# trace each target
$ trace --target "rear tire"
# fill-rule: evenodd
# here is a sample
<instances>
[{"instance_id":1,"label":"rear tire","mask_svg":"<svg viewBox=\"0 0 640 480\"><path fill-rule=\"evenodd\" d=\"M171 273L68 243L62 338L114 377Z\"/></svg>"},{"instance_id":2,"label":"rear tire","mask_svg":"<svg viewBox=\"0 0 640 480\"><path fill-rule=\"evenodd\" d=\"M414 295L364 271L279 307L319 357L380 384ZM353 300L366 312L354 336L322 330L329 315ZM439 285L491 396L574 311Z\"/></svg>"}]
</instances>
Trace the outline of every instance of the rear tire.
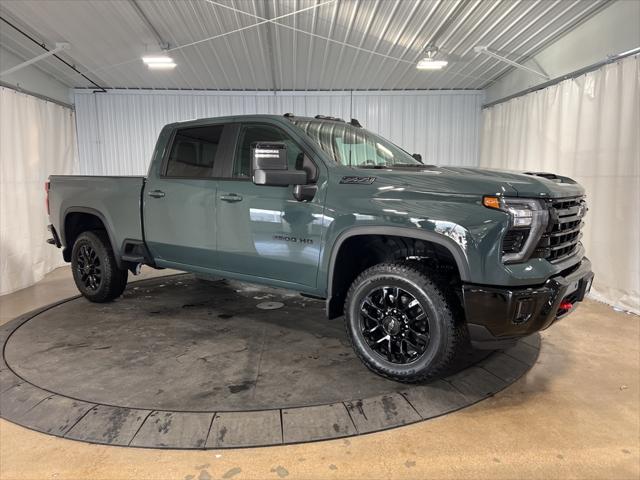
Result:
<instances>
[{"instance_id":1,"label":"rear tire","mask_svg":"<svg viewBox=\"0 0 640 480\"><path fill-rule=\"evenodd\" d=\"M79 235L73 246L71 258L71 263L74 280L78 289L82 295L92 302L101 303L108 302L120 296L126 287L128 276L128 270L118 268L108 236L105 231L86 231Z\"/></svg>"},{"instance_id":2,"label":"rear tire","mask_svg":"<svg viewBox=\"0 0 640 480\"><path fill-rule=\"evenodd\" d=\"M416 264L404 263L380 263L366 270L354 280L347 295L345 306L345 323L348 336L357 355L368 368L379 375L397 381L411 383L423 381L440 375L450 367L466 338L464 325L456 319L454 313L460 310L456 308L454 297L445 293L430 276L426 274Z\"/></svg>"}]
</instances>

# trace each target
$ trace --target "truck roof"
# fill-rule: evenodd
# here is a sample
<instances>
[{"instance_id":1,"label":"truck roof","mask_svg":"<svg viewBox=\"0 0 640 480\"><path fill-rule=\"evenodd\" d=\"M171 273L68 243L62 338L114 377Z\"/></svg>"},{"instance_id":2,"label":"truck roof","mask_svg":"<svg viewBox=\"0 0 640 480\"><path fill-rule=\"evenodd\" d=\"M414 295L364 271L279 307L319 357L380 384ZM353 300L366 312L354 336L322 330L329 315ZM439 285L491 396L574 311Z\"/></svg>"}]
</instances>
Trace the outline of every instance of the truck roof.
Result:
<instances>
[{"instance_id":1,"label":"truck roof","mask_svg":"<svg viewBox=\"0 0 640 480\"><path fill-rule=\"evenodd\" d=\"M216 117L208 117L188 120L170 123L166 126L180 126L197 125L214 122L216 123L235 122L249 121L259 119L263 119L274 120L278 122L285 120L303 120L307 121L336 122L347 123L356 127L361 127L360 123L355 119L351 119L351 122L345 122L342 118L322 115L316 115L315 117L297 116L291 113L285 113L284 115L268 114L254 114L236 115Z\"/></svg>"}]
</instances>

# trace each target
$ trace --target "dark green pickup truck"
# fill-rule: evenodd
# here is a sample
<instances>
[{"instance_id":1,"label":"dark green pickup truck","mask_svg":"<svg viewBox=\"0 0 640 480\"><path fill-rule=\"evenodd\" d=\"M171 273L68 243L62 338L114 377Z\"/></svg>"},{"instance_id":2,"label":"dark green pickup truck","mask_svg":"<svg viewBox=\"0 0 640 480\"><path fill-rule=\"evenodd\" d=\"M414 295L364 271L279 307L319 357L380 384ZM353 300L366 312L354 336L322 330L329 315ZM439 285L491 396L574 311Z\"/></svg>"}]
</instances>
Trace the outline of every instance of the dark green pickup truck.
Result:
<instances>
[{"instance_id":1,"label":"dark green pickup truck","mask_svg":"<svg viewBox=\"0 0 640 480\"><path fill-rule=\"evenodd\" d=\"M444 371L467 341L480 348L499 348L546 327L571 311L590 289L593 275L580 240L585 211L584 189L570 178L544 173L519 173L425 165L419 157L362 128L358 122L328 117L303 118L288 114L239 116L197 120L167 125L159 135L147 177L51 176L47 185L53 244L63 248L64 259L71 262L74 278L81 293L94 303L118 298L126 286L128 270L136 273L143 264L282 287L325 299L328 318L343 316L356 354L374 372L401 381L419 381Z\"/></svg>"}]
</instances>

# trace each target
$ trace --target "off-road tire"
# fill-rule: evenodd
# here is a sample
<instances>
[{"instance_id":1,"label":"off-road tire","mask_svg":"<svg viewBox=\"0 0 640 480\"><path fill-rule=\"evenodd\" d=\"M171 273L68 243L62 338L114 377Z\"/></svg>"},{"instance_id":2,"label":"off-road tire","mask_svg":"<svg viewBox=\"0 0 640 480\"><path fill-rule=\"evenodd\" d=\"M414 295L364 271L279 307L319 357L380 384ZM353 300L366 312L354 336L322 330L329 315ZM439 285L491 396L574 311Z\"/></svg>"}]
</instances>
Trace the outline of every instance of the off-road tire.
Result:
<instances>
[{"instance_id":1,"label":"off-road tire","mask_svg":"<svg viewBox=\"0 0 640 480\"><path fill-rule=\"evenodd\" d=\"M461 310L456 303L456 296L445 290L436 275L430 275L424 272L419 264L407 262L382 263L369 268L360 274L353 282L348 292L345 303L345 326L354 351L364 364L371 370L379 375L399 382L412 383L420 382L439 376L448 370L467 339L467 331L461 316ZM362 301L373 288L384 285L397 286L414 296L427 314L429 324L430 338L425 351L418 359L406 364L393 363L384 358L370 347L361 331L360 308Z\"/></svg>"},{"instance_id":2,"label":"off-road tire","mask_svg":"<svg viewBox=\"0 0 640 480\"><path fill-rule=\"evenodd\" d=\"M103 231L98 230L84 232L78 236L73 246L71 258L71 263L74 280L78 289L82 295L92 302L101 303L108 302L120 296L126 287L128 276L128 270L118 268L108 235ZM83 263L83 247L88 247L94 252L97 259L100 277L94 288L87 284L86 277L83 279L82 267Z\"/></svg>"}]
</instances>

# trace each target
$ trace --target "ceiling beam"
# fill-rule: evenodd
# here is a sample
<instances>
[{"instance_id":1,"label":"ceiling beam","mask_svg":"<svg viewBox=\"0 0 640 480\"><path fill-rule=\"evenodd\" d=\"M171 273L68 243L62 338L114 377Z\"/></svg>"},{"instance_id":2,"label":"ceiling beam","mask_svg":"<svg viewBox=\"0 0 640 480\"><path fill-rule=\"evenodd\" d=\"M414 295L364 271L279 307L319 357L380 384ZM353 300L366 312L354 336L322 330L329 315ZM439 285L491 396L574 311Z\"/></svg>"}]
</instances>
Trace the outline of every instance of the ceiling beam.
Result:
<instances>
[{"instance_id":1,"label":"ceiling beam","mask_svg":"<svg viewBox=\"0 0 640 480\"><path fill-rule=\"evenodd\" d=\"M269 66L271 76L272 90L277 92L278 88L275 69L276 67L276 59L273 46L274 46L274 33L272 23L270 20L265 26L267 31L267 44L266 46L268 55L267 56L270 65ZM271 0L264 0L264 8L266 20L271 18L270 6Z\"/></svg>"},{"instance_id":2,"label":"ceiling beam","mask_svg":"<svg viewBox=\"0 0 640 480\"><path fill-rule=\"evenodd\" d=\"M68 50L70 47L70 43L56 43L56 47L31 59L27 60L4 71L0 72L0 76L2 76L10 74L50 56L54 55L59 52L64 50Z\"/></svg>"},{"instance_id":3,"label":"ceiling beam","mask_svg":"<svg viewBox=\"0 0 640 480\"><path fill-rule=\"evenodd\" d=\"M289 14L277 16L271 19L267 19L263 17L218 2L214 0L205 0L210 4L214 5L241 13L245 15L250 16L260 21L250 26L241 28L221 35L227 35L242 30L255 27L267 23L271 23L277 26L309 36L321 39L334 44L340 45L374 55L406 63L415 63L408 60L402 59L386 54L364 48L328 37L291 26L280 22L280 19L328 4L335 3L336 0L330 0L320 4L295 11ZM176 48L182 48L193 44L211 40L220 36L216 36Z\"/></svg>"},{"instance_id":4,"label":"ceiling beam","mask_svg":"<svg viewBox=\"0 0 640 480\"><path fill-rule=\"evenodd\" d=\"M97 88L99 92L106 92L105 88L101 86L79 70L76 66L72 64L65 60L56 53L53 53L52 56L62 62L75 72L85 79ZM7 24L21 34L47 52L51 51L44 45L46 44L40 42L20 28L5 18L0 16L0 20Z\"/></svg>"},{"instance_id":5,"label":"ceiling beam","mask_svg":"<svg viewBox=\"0 0 640 480\"><path fill-rule=\"evenodd\" d=\"M545 73L540 72L523 64L516 62L494 52L485 46L476 46L473 50L477 53L484 54L503 62L508 64L516 68L527 71L533 74L546 80L551 78Z\"/></svg>"},{"instance_id":6,"label":"ceiling beam","mask_svg":"<svg viewBox=\"0 0 640 480\"><path fill-rule=\"evenodd\" d=\"M161 50L166 50L170 48L169 43L164 40L145 14L136 0L129 0L129 3L150 32L151 32L159 46L160 46Z\"/></svg>"}]
</instances>

